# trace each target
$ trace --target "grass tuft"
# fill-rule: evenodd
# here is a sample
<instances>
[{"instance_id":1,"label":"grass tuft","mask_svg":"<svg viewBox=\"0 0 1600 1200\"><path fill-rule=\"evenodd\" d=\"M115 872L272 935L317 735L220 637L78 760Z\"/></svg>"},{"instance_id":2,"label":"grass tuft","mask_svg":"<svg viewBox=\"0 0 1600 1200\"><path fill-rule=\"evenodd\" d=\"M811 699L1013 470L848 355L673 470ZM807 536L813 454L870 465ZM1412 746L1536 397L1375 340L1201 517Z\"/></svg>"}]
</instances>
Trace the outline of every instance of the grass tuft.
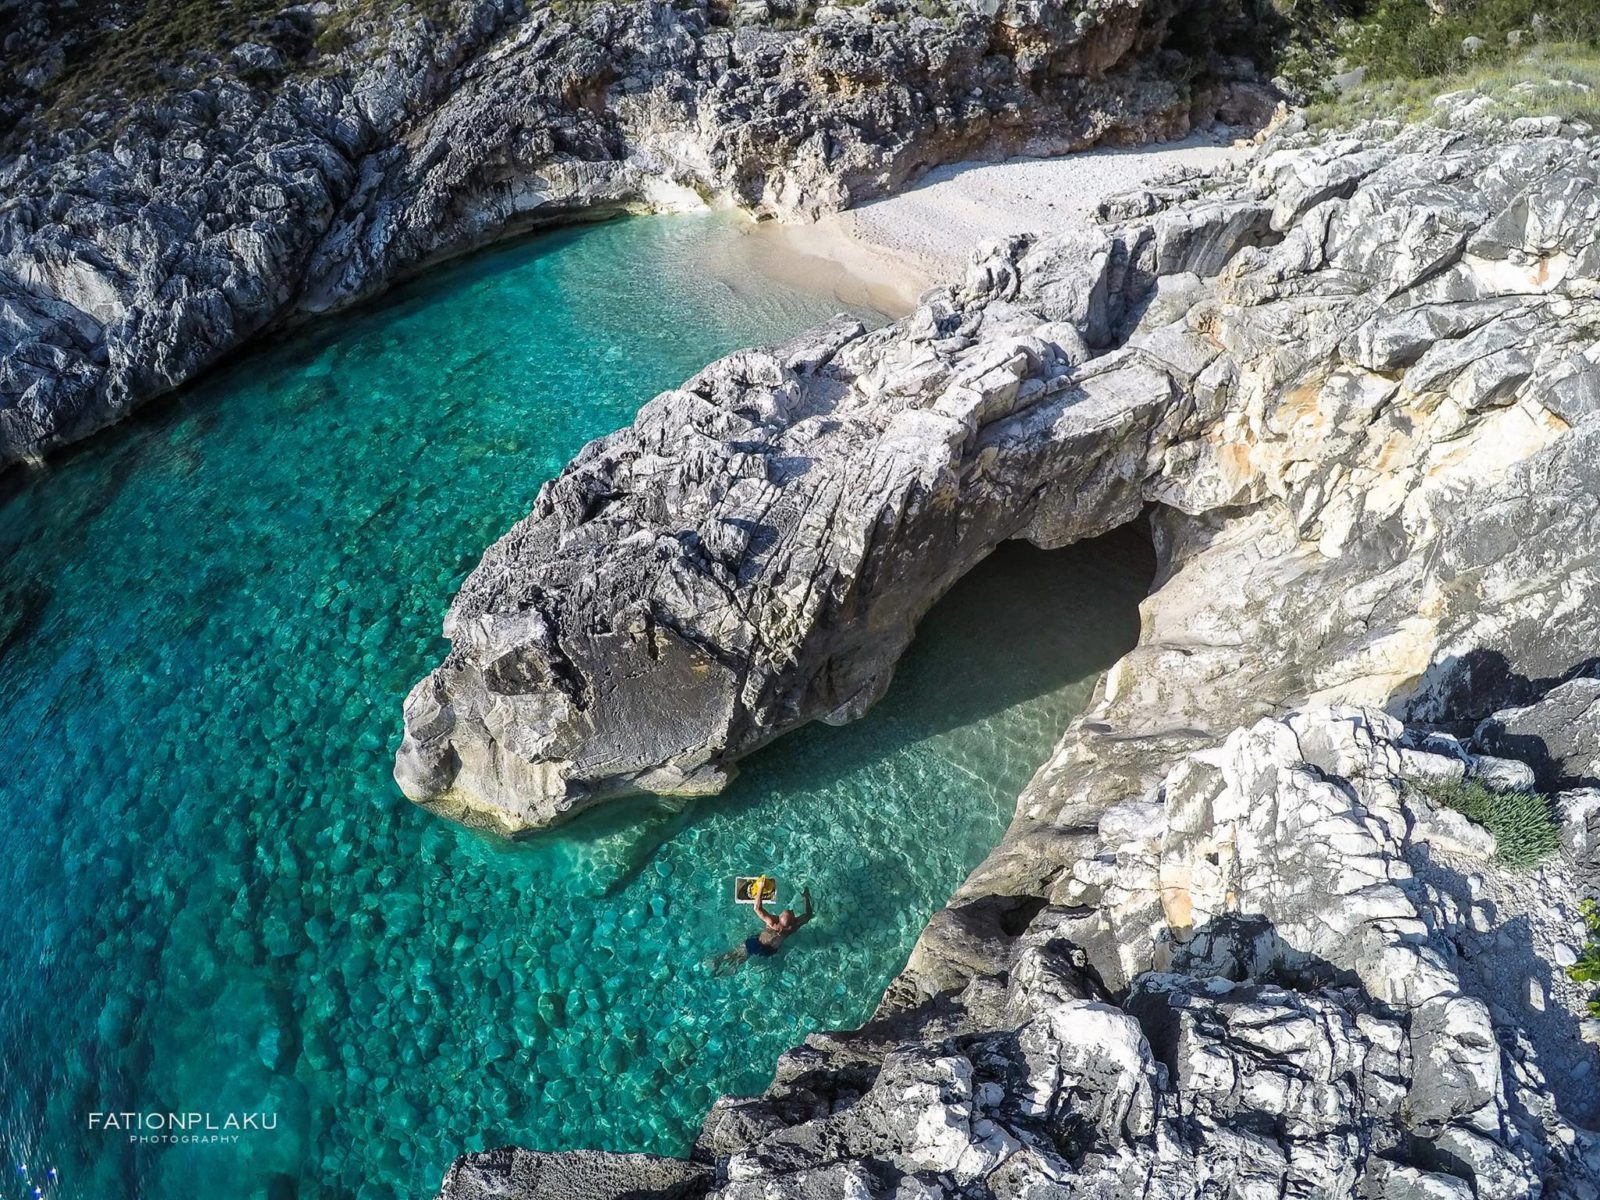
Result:
<instances>
[{"instance_id":1,"label":"grass tuft","mask_svg":"<svg viewBox=\"0 0 1600 1200\"><path fill-rule=\"evenodd\" d=\"M1528 870L1560 847L1560 832L1548 799L1539 793L1528 791L1495 791L1476 779L1453 781L1413 781L1410 786L1440 806L1455 810L1490 831L1496 838L1497 860L1507 867L1519 870Z\"/></svg>"}]
</instances>

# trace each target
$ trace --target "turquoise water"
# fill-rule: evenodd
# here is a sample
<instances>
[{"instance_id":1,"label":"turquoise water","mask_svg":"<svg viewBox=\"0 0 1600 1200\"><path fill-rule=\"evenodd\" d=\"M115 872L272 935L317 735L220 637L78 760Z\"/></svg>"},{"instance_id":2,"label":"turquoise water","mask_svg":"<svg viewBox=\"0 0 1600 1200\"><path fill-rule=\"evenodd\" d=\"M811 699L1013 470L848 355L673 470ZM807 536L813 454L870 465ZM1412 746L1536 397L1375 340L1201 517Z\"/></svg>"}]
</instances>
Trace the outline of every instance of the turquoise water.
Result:
<instances>
[{"instance_id":1,"label":"turquoise water","mask_svg":"<svg viewBox=\"0 0 1600 1200\"><path fill-rule=\"evenodd\" d=\"M829 299L767 286L744 292L707 280L699 265L735 232L723 217L620 222L510 247L420 281L377 306L249 356L38 475L0 479L0 804L0 1141L9 1158L0 1196L285 1198L431 1196L454 1153L498 1144L684 1151L715 1092L762 1088L777 1054L815 1028L853 1025L866 1016L927 918L1000 833L1015 795L1105 665L1133 640L1149 552L1130 539L1050 555L1008 548L934 610L885 702L855 727L807 729L758 755L727 793L678 813L635 801L528 844L505 845L431 818L400 798L389 777L402 695L446 648L437 631L447 601L484 546L527 510L540 483L588 438L627 422L640 401L730 348L788 335L830 311ZM776 958L720 979L704 963L754 929L749 912L728 903L731 875L757 869L813 888L819 917ZM88 1125L94 1112L270 1113L273 1126L222 1144L143 1145Z\"/></svg>"}]
</instances>

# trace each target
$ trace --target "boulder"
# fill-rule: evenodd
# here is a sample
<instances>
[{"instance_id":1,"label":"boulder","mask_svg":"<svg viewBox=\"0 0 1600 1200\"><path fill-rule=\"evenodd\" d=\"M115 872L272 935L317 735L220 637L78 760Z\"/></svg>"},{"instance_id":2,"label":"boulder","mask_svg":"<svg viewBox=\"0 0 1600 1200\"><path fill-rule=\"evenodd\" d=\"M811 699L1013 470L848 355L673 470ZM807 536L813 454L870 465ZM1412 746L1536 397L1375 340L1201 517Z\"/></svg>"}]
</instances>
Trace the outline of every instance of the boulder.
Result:
<instances>
[{"instance_id":1,"label":"boulder","mask_svg":"<svg viewBox=\"0 0 1600 1200\"><path fill-rule=\"evenodd\" d=\"M1532 766L1519 760L1488 755L1473 756L1470 765L1470 776L1492 790L1500 792L1531 791L1535 784L1535 772Z\"/></svg>"},{"instance_id":2,"label":"boulder","mask_svg":"<svg viewBox=\"0 0 1600 1200\"><path fill-rule=\"evenodd\" d=\"M1473 733L1475 743L1489 753L1512 755L1532 766L1537 787L1547 791L1600 784L1600 679L1584 677L1554 686L1536 703L1501 710L1480 722Z\"/></svg>"}]
</instances>

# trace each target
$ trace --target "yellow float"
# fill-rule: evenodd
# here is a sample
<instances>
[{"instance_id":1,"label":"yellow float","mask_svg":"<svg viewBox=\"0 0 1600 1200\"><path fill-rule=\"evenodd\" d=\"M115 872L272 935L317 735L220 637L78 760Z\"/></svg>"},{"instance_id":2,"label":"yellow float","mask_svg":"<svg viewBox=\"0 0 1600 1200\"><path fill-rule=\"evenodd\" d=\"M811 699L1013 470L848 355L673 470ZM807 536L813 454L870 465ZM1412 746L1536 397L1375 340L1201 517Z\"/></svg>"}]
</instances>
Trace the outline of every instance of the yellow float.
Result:
<instances>
[{"instance_id":1,"label":"yellow float","mask_svg":"<svg viewBox=\"0 0 1600 1200\"><path fill-rule=\"evenodd\" d=\"M777 895L777 881L775 877L764 875L736 877L734 884L734 899L737 904L755 904L758 896L763 902L775 902Z\"/></svg>"}]
</instances>

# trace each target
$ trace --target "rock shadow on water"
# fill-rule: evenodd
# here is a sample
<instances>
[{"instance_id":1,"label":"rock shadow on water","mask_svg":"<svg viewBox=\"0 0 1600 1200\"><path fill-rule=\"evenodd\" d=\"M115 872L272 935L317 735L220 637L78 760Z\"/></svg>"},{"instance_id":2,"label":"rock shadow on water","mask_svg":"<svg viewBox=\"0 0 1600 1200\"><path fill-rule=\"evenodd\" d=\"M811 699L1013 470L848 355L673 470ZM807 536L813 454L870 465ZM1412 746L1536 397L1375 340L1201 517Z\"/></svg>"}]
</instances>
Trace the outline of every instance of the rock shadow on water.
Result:
<instances>
[{"instance_id":1,"label":"rock shadow on water","mask_svg":"<svg viewBox=\"0 0 1600 1200\"><path fill-rule=\"evenodd\" d=\"M791 733L748 758L731 786L716 796L691 801L639 796L597 807L554 832L527 839L535 844L554 838L568 843L581 864L576 877L590 880L585 895L613 895L649 864L658 849L699 820L759 803L785 778L798 776L815 789L864 773L914 744L972 726L1066 688L1081 692L1048 735L1052 742L1083 703L1098 676L1135 645L1139 630L1138 608L1155 573L1154 551L1142 528L1129 526L1100 538L1049 552L1021 542L1007 542L953 587L925 617L884 698L860 720L839 728L816 723Z\"/></svg>"},{"instance_id":2,"label":"rock shadow on water","mask_svg":"<svg viewBox=\"0 0 1600 1200\"><path fill-rule=\"evenodd\" d=\"M838 728L815 722L751 756L743 766L744 777L757 779L776 764L787 765L804 756L810 778L820 783L848 775L906 745L975 724L1072 685L1088 686L1136 644L1139 631L1138 605L1147 595L1156 570L1153 548L1142 528L1128 526L1099 538L1048 552L1019 541L1006 542L951 589L923 620L885 695L861 720ZM744 788L738 779L726 792L704 804L737 803Z\"/></svg>"}]
</instances>

